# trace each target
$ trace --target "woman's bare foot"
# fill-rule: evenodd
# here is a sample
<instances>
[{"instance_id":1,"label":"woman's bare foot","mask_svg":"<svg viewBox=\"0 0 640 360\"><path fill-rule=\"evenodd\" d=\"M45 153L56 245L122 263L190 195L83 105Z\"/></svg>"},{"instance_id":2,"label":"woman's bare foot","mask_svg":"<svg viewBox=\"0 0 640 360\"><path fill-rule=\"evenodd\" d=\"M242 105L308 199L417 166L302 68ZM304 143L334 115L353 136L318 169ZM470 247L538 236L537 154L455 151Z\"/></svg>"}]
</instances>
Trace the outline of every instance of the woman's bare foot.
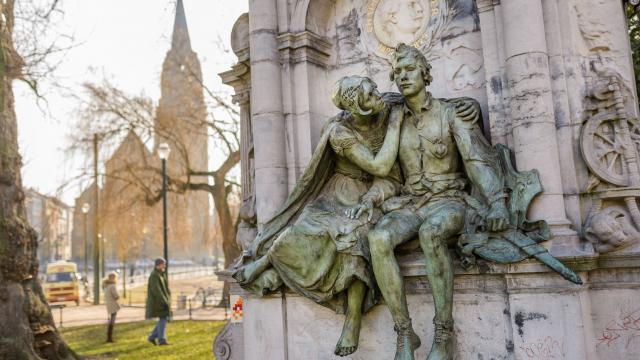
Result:
<instances>
[{"instance_id":1,"label":"woman's bare foot","mask_svg":"<svg viewBox=\"0 0 640 360\"><path fill-rule=\"evenodd\" d=\"M339 356L347 356L354 353L358 347L359 337L361 322L361 313L352 315L348 314L344 324L341 336L336 346L334 353Z\"/></svg>"}]
</instances>

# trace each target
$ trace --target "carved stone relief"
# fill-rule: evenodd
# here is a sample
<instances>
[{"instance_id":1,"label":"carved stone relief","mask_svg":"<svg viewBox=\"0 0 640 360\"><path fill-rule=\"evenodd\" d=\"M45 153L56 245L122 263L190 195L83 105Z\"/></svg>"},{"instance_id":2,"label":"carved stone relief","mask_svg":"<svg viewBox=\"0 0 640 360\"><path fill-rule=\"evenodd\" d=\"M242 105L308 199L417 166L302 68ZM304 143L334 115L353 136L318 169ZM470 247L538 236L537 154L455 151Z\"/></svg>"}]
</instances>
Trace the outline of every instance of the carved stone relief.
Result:
<instances>
[{"instance_id":1,"label":"carved stone relief","mask_svg":"<svg viewBox=\"0 0 640 360\"><path fill-rule=\"evenodd\" d=\"M327 36L334 41L335 60L331 63L338 71L335 80L344 75L342 68L352 72L363 72L374 78L384 90L391 85L386 79L389 57L395 46L402 42L416 47L425 55L435 68L441 68L440 77L434 83L442 93L438 96L451 95L466 91L481 90L485 84L483 59L477 8L473 0L362 0L358 1L336 1L335 12L343 15L332 19L333 25L328 27L334 30Z\"/></svg>"},{"instance_id":2,"label":"carved stone relief","mask_svg":"<svg viewBox=\"0 0 640 360\"><path fill-rule=\"evenodd\" d=\"M628 210L624 206L616 205L612 205L599 212L594 213L585 223L584 237L593 245L596 252L600 253L604 253L623 249L637 242L640 237L640 234L634 225Z\"/></svg>"},{"instance_id":3,"label":"carved stone relief","mask_svg":"<svg viewBox=\"0 0 640 360\"><path fill-rule=\"evenodd\" d=\"M579 28L587 49L592 52L609 51L612 42L610 29L605 23L607 18L602 16L603 10L602 8L606 0L600 0L598 1L591 1L587 2L581 1L576 2L574 6L576 12Z\"/></svg>"},{"instance_id":4,"label":"carved stone relief","mask_svg":"<svg viewBox=\"0 0 640 360\"><path fill-rule=\"evenodd\" d=\"M450 79L450 87L455 91L460 91L472 88L477 89L484 87L484 77L480 73L483 67L483 57L480 49L472 49L465 46L461 45L451 50L447 60L454 66L447 67L447 79Z\"/></svg>"},{"instance_id":5,"label":"carved stone relief","mask_svg":"<svg viewBox=\"0 0 640 360\"><path fill-rule=\"evenodd\" d=\"M337 31L337 40L338 62L341 64L352 62L362 58L363 54L360 44L360 39L361 31L359 27L359 18L356 10L352 9L346 17L337 26L336 33Z\"/></svg>"},{"instance_id":6,"label":"carved stone relief","mask_svg":"<svg viewBox=\"0 0 640 360\"><path fill-rule=\"evenodd\" d=\"M638 119L630 118L626 111L625 101L628 97L622 77L613 69L604 67L598 62L593 62L593 71L596 77L587 84L586 110L587 118L583 125L581 135L581 149L583 157L591 173L590 179L586 191L592 195L592 207L583 226L583 234L588 241L593 244L595 250L602 253L618 250L640 240L640 211L636 200L640 195L640 124Z\"/></svg>"},{"instance_id":7,"label":"carved stone relief","mask_svg":"<svg viewBox=\"0 0 640 360\"><path fill-rule=\"evenodd\" d=\"M401 42L411 45L427 53L440 38L442 33L454 19L457 13L455 5L452 9L449 1L445 0L370 0L365 4L364 17L364 42L375 54L387 59L396 45Z\"/></svg>"}]
</instances>

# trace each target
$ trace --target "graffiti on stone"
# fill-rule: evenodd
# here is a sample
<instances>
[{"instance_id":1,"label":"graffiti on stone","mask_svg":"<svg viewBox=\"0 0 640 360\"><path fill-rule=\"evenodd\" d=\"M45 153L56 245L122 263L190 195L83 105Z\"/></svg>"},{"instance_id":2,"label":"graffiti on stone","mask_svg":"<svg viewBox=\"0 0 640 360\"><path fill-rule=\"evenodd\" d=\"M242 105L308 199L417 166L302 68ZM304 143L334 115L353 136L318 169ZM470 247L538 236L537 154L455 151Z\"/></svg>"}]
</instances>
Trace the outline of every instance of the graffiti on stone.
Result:
<instances>
[{"instance_id":1,"label":"graffiti on stone","mask_svg":"<svg viewBox=\"0 0 640 360\"><path fill-rule=\"evenodd\" d=\"M640 307L634 311L623 313L619 316L609 321L605 327L599 334L597 346L613 346L620 343L624 344L624 348L628 348L635 342L640 342Z\"/></svg>"},{"instance_id":2,"label":"graffiti on stone","mask_svg":"<svg viewBox=\"0 0 640 360\"><path fill-rule=\"evenodd\" d=\"M523 355L528 359L542 360L565 359L565 343L564 338L557 339L551 336L547 336L534 342L526 343L519 347Z\"/></svg>"}]
</instances>

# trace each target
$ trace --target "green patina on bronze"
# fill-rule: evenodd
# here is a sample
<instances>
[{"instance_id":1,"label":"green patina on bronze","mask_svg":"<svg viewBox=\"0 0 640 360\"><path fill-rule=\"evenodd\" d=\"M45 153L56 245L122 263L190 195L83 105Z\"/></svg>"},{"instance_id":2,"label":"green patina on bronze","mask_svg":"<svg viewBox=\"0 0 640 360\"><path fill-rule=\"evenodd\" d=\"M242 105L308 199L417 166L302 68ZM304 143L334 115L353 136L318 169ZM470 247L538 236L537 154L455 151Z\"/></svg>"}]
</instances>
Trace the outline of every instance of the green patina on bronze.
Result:
<instances>
[{"instance_id":1,"label":"green patina on bronze","mask_svg":"<svg viewBox=\"0 0 640 360\"><path fill-rule=\"evenodd\" d=\"M542 191L537 171L517 172L512 164L510 152L505 146L492 147L482 133L480 107L476 101L468 98L435 99L426 89L431 80L430 65L418 49L402 44L395 49L390 76L402 95L389 93L381 96L370 79L357 76L345 77L337 83L333 96L334 103L343 111L327 123L310 163L283 207L263 228L234 275L243 288L260 295L275 291L284 285L320 304L347 315L335 353L344 357L357 350L362 312L371 308L382 294L394 321L397 338L396 360L412 360L420 340L413 330L407 304L403 279L394 253L398 246L406 247L417 240L425 257L426 271L435 305L435 333L428 360L454 359L453 304L453 263L448 246L456 246L464 267L473 266L476 256L499 263L511 263L534 257L574 283L580 284L581 280L576 274L550 255L540 243L551 236L545 221L528 222L525 215L533 198Z\"/></svg>"}]
</instances>

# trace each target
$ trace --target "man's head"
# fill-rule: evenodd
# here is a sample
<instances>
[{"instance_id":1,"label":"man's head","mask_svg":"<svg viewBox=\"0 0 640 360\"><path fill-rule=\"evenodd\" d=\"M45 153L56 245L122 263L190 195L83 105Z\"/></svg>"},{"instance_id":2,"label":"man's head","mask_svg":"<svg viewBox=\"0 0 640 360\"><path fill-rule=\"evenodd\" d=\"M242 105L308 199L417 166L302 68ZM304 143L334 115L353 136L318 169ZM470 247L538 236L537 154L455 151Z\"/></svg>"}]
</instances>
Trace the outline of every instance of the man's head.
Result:
<instances>
[{"instance_id":1,"label":"man's head","mask_svg":"<svg viewBox=\"0 0 640 360\"><path fill-rule=\"evenodd\" d=\"M110 282L111 281L115 282L117 279L117 273L115 272L111 272L108 274L108 278Z\"/></svg>"},{"instance_id":2,"label":"man's head","mask_svg":"<svg viewBox=\"0 0 640 360\"><path fill-rule=\"evenodd\" d=\"M157 271L164 272L166 268L166 261L164 258L158 257L160 258L155 259L155 268Z\"/></svg>"},{"instance_id":3,"label":"man's head","mask_svg":"<svg viewBox=\"0 0 640 360\"><path fill-rule=\"evenodd\" d=\"M631 243L628 235L625 231L623 225L619 222L618 218L623 218L619 214L617 218L615 213L597 213L596 215L592 216L585 231L585 238L592 243L597 252L602 253L613 251L622 248Z\"/></svg>"},{"instance_id":4,"label":"man's head","mask_svg":"<svg viewBox=\"0 0 640 360\"><path fill-rule=\"evenodd\" d=\"M420 51L414 47L401 43L395 48L392 60L392 70L390 74L390 79L395 82L400 92L406 97L410 97L417 94L430 84L433 78L430 73L431 65Z\"/></svg>"}]
</instances>

